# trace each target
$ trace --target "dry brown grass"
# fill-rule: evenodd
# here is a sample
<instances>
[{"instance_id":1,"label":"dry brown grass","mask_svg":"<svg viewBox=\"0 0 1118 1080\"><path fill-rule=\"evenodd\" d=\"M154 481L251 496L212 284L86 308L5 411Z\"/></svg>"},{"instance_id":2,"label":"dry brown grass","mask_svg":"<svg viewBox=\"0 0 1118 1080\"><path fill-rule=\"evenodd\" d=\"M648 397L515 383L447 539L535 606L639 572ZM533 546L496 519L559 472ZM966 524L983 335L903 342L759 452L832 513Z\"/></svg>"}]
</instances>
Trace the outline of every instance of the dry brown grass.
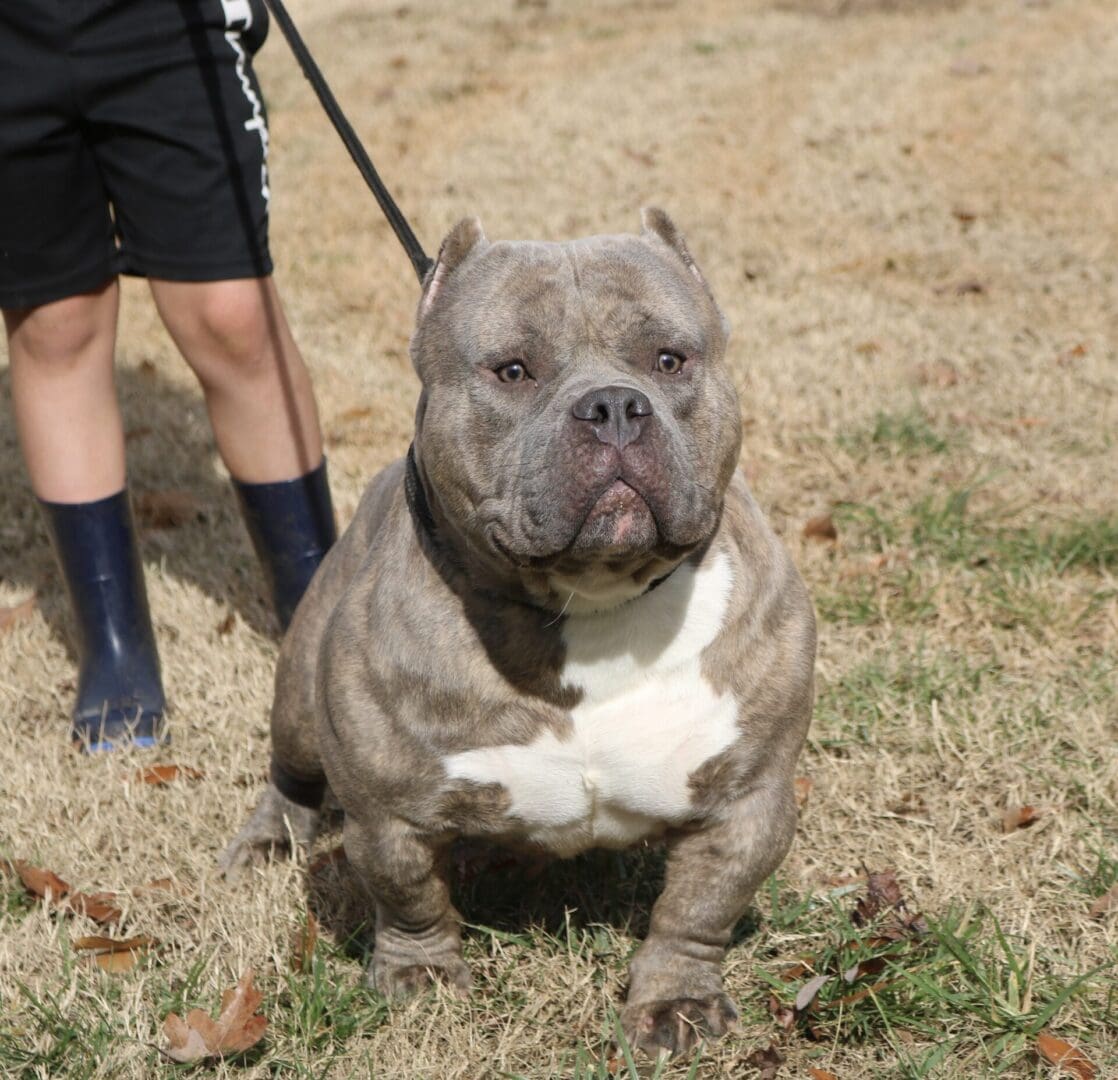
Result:
<instances>
[{"instance_id":1,"label":"dry brown grass","mask_svg":"<svg viewBox=\"0 0 1118 1080\"><path fill-rule=\"evenodd\" d=\"M459 215L479 213L492 237L556 237L635 228L641 204L661 204L678 218L736 329L731 354L747 425L743 467L815 591L821 611L820 705L803 769L815 786L776 896L758 899L760 928L729 954L727 981L743 1008L744 1032L704 1057L698 1076L749 1075L748 1052L776 1035L760 976L838 932L842 913L790 913L781 896L824 896L833 877L888 865L933 920L969 905L988 912L980 945L994 941L991 917L1033 963L1018 980L1031 989L1118 960L1118 915L1088 919L1089 902L1111 880L1118 818L1118 714L1114 660L1118 629L1114 501L1118 486L1118 25L1111 0L866 3L666 0L596 2L301 0L292 8L394 190L429 248ZM501 932L474 931L468 944L479 987L468 1005L430 997L386 1015L358 986L363 937L344 943L359 917L344 866L322 876L312 899L326 915L319 980L287 974L291 943L308 899L301 869L276 864L235 889L214 879L214 858L255 800L268 755L266 719L276 645L195 388L139 284L128 284L118 360L135 489L189 489L200 519L144 537L149 587L173 713L175 745L165 758L203 768L205 780L155 789L130 781L134 760L78 760L64 742L72 677L63 603L6 416L0 417L0 607L39 593L37 613L0 636L0 853L48 865L78 888L121 888L172 875L182 893L128 900L124 928L165 943L142 970L110 976L76 962L66 942L89 929L22 902L10 881L0 893L0 1071L15 1076L149 1077L171 1071L150 1049L166 1011L216 1004L219 990L254 965L274 1027L262 1054L212 1076L574 1077L576 1046L600 1050L649 891L606 859L521 885L522 907L498 898L484 879L465 890L468 916ZM347 520L368 477L406 447L417 386L405 355L416 291L412 274L275 32L260 62L273 125L274 252L290 313L315 376L340 515ZM843 1077L920 1076L907 1061L959 1036L931 1076L1052 1075L1029 1051L990 1048L1012 1004L964 1007L924 1032L882 1019L859 1039L841 1030L822 1043L789 1038L783 1075L806 1075L809 1062ZM1090 1054L1103 1076L1118 1074L1112 971L1064 1004L1050 1025ZM1036 826L1003 836L1001 811L1019 802L1046 810ZM802 541L803 522L834 507L838 543ZM1068 535L1094 527L1082 559ZM951 513L951 494L970 489L966 513Z\"/></svg>"}]
</instances>

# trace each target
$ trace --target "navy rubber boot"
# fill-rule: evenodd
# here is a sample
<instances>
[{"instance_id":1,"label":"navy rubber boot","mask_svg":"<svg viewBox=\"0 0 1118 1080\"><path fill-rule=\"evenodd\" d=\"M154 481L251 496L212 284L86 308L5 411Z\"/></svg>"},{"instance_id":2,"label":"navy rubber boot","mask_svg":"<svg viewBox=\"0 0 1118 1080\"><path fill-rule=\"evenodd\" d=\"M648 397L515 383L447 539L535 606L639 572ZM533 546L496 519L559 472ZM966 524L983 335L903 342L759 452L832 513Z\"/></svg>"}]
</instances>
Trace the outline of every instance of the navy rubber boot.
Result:
<instances>
[{"instance_id":1,"label":"navy rubber boot","mask_svg":"<svg viewBox=\"0 0 1118 1080\"><path fill-rule=\"evenodd\" d=\"M167 741L163 717L165 706L159 663L127 490L90 503L64 504L40 501L56 557L62 572L75 622L79 661L77 698L73 713L72 738L86 753L109 751L128 745L147 748Z\"/></svg>"},{"instance_id":2,"label":"navy rubber boot","mask_svg":"<svg viewBox=\"0 0 1118 1080\"><path fill-rule=\"evenodd\" d=\"M281 629L286 630L301 598L319 565L336 538L336 527L324 459L317 468L295 479L270 483L245 483L234 479L233 484L252 543L265 574Z\"/></svg>"}]
</instances>

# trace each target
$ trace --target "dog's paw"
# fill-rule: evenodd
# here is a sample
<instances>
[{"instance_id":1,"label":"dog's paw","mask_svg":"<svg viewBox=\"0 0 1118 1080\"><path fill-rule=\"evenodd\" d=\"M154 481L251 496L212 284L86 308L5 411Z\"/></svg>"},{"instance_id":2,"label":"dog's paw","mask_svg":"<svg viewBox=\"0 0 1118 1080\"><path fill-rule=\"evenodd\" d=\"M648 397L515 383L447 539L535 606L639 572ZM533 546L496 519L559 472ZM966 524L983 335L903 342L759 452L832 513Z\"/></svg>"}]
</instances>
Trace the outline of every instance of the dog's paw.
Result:
<instances>
[{"instance_id":1,"label":"dog's paw","mask_svg":"<svg viewBox=\"0 0 1118 1080\"><path fill-rule=\"evenodd\" d=\"M391 1000L402 1000L416 995L436 985L444 985L456 996L467 997L473 980L470 971L464 960L453 958L437 963L404 965L400 966L378 965L374 961L365 977L369 986Z\"/></svg>"},{"instance_id":2,"label":"dog's paw","mask_svg":"<svg viewBox=\"0 0 1118 1080\"><path fill-rule=\"evenodd\" d=\"M270 783L253 813L219 858L218 867L220 874L229 880L236 880L247 868L279 853L290 853L293 846L307 851L315 839L320 815L318 811L301 806L286 798Z\"/></svg>"},{"instance_id":3,"label":"dog's paw","mask_svg":"<svg viewBox=\"0 0 1118 1080\"><path fill-rule=\"evenodd\" d=\"M654 1057L666 1054L674 1056L688 1053L702 1042L720 1038L735 1028L738 1018L737 1009L725 993L716 993L702 998L679 998L626 1005L621 1014L622 1030L632 1049L638 1049Z\"/></svg>"}]
</instances>

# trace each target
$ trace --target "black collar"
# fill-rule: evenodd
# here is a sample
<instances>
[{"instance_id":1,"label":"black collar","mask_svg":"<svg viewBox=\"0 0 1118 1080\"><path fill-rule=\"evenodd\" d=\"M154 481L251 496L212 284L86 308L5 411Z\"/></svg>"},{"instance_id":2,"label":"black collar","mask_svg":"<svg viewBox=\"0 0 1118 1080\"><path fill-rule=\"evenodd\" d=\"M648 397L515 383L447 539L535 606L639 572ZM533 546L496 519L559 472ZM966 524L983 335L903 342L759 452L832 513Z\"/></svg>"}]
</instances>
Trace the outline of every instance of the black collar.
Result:
<instances>
[{"instance_id":1,"label":"black collar","mask_svg":"<svg viewBox=\"0 0 1118 1080\"><path fill-rule=\"evenodd\" d=\"M419 524L428 535L429 539L434 539L436 532L436 525L419 475L415 458L414 443L409 446L406 458L405 483L405 492L408 504Z\"/></svg>"}]
</instances>

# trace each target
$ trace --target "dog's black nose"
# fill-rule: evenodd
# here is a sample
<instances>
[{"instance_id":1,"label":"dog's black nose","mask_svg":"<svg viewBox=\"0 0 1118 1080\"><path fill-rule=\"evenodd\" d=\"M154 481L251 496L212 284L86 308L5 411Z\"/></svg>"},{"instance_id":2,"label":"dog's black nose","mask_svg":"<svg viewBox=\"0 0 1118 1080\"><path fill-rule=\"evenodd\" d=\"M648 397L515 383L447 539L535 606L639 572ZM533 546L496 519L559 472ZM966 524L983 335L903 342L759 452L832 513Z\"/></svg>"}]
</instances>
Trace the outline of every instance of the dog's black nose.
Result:
<instances>
[{"instance_id":1,"label":"dog's black nose","mask_svg":"<svg viewBox=\"0 0 1118 1080\"><path fill-rule=\"evenodd\" d=\"M644 419L653 415L652 403L645 394L632 387L612 385L591 390L580 397L572 407L572 414L577 419L589 423L598 439L605 444L615 446L620 450L640 438Z\"/></svg>"}]
</instances>

